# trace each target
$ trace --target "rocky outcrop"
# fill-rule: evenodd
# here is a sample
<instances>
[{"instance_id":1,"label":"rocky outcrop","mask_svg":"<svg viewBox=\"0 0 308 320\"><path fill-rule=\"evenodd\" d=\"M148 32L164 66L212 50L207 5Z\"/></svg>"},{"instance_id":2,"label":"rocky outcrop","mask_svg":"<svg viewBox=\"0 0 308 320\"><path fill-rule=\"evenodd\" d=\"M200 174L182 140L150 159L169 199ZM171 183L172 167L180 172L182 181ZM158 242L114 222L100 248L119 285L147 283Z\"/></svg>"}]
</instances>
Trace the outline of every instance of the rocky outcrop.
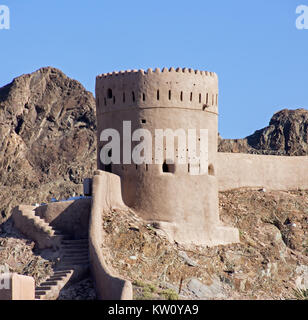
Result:
<instances>
[{"instance_id":1,"label":"rocky outcrop","mask_svg":"<svg viewBox=\"0 0 308 320\"><path fill-rule=\"evenodd\" d=\"M223 139L219 137L219 144L218 151L221 152L249 153L256 154L281 155L298 156L308 155L308 110L304 109L291 110L285 109L274 114L270 121L269 126L257 131L253 134L243 139Z\"/></svg>"},{"instance_id":2,"label":"rocky outcrop","mask_svg":"<svg viewBox=\"0 0 308 320\"><path fill-rule=\"evenodd\" d=\"M0 221L6 218L13 207L21 203L27 204L50 201L51 197L60 198L82 193L82 179L92 174L96 166L96 133L95 100L92 94L84 89L80 83L71 79L55 68L48 67L40 69L33 73L20 76L4 87L0 88Z\"/></svg>"}]
</instances>

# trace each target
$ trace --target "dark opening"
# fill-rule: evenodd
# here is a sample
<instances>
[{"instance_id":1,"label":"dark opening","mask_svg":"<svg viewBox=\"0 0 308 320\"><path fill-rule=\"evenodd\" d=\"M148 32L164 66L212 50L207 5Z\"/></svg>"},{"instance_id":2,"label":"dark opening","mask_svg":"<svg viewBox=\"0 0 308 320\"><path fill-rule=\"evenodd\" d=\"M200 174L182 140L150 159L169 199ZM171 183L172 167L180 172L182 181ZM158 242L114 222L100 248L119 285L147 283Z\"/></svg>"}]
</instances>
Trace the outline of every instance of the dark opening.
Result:
<instances>
[{"instance_id":1,"label":"dark opening","mask_svg":"<svg viewBox=\"0 0 308 320\"><path fill-rule=\"evenodd\" d=\"M206 105L208 105L208 92L206 95Z\"/></svg>"},{"instance_id":2,"label":"dark opening","mask_svg":"<svg viewBox=\"0 0 308 320\"><path fill-rule=\"evenodd\" d=\"M199 102L200 104L202 99L200 98L202 98L200 93L199 96Z\"/></svg>"},{"instance_id":3,"label":"dark opening","mask_svg":"<svg viewBox=\"0 0 308 320\"><path fill-rule=\"evenodd\" d=\"M159 90L157 90L157 100L159 100Z\"/></svg>"},{"instance_id":4,"label":"dark opening","mask_svg":"<svg viewBox=\"0 0 308 320\"><path fill-rule=\"evenodd\" d=\"M214 167L211 163L208 167L208 175L210 175L214 176L215 174Z\"/></svg>"},{"instance_id":5,"label":"dark opening","mask_svg":"<svg viewBox=\"0 0 308 320\"><path fill-rule=\"evenodd\" d=\"M125 92L123 92L123 102L125 102Z\"/></svg>"},{"instance_id":6,"label":"dark opening","mask_svg":"<svg viewBox=\"0 0 308 320\"><path fill-rule=\"evenodd\" d=\"M144 125L146 123L146 119L142 119L141 121Z\"/></svg>"},{"instance_id":7,"label":"dark opening","mask_svg":"<svg viewBox=\"0 0 308 320\"><path fill-rule=\"evenodd\" d=\"M113 90L109 88L107 91L107 98L110 99L113 97L112 91Z\"/></svg>"},{"instance_id":8,"label":"dark opening","mask_svg":"<svg viewBox=\"0 0 308 320\"><path fill-rule=\"evenodd\" d=\"M190 94L190 101L192 101L193 95L192 91Z\"/></svg>"},{"instance_id":9,"label":"dark opening","mask_svg":"<svg viewBox=\"0 0 308 320\"><path fill-rule=\"evenodd\" d=\"M115 104L115 95L113 98L113 104Z\"/></svg>"},{"instance_id":10,"label":"dark opening","mask_svg":"<svg viewBox=\"0 0 308 320\"><path fill-rule=\"evenodd\" d=\"M183 92L181 92L180 95L180 100L183 101Z\"/></svg>"},{"instance_id":11,"label":"dark opening","mask_svg":"<svg viewBox=\"0 0 308 320\"><path fill-rule=\"evenodd\" d=\"M135 102L135 94L136 93L132 92L132 101Z\"/></svg>"},{"instance_id":12,"label":"dark opening","mask_svg":"<svg viewBox=\"0 0 308 320\"><path fill-rule=\"evenodd\" d=\"M175 171L175 165L173 163L169 164L168 165L166 161L165 160L162 166L162 171L165 173L174 173Z\"/></svg>"},{"instance_id":13,"label":"dark opening","mask_svg":"<svg viewBox=\"0 0 308 320\"><path fill-rule=\"evenodd\" d=\"M108 172L112 173L112 163L111 163L107 165L104 165L104 170ZM111 157L112 155L112 150L111 148L108 152L108 157Z\"/></svg>"},{"instance_id":14,"label":"dark opening","mask_svg":"<svg viewBox=\"0 0 308 320\"><path fill-rule=\"evenodd\" d=\"M143 92L143 101L145 101L145 94Z\"/></svg>"},{"instance_id":15,"label":"dark opening","mask_svg":"<svg viewBox=\"0 0 308 320\"><path fill-rule=\"evenodd\" d=\"M171 90L169 90L169 100L171 100Z\"/></svg>"}]
</instances>

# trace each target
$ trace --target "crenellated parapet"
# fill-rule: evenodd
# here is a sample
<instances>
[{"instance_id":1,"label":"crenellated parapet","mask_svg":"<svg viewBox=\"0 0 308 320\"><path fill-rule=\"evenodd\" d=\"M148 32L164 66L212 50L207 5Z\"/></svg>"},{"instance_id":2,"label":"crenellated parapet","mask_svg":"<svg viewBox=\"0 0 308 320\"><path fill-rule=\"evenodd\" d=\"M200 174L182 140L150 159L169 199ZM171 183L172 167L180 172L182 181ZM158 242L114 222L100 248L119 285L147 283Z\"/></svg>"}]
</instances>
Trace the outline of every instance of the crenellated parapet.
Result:
<instances>
[{"instance_id":1,"label":"crenellated parapet","mask_svg":"<svg viewBox=\"0 0 308 320\"><path fill-rule=\"evenodd\" d=\"M154 70L150 69L144 70L130 70L108 73L97 76L96 81L96 93L97 103L99 107L98 113L111 112L135 107L142 108L151 108L155 107L164 108L174 108L191 109L218 113L218 78L215 72L202 71L185 68L170 69L164 68L161 71L158 67Z\"/></svg>"}]
</instances>

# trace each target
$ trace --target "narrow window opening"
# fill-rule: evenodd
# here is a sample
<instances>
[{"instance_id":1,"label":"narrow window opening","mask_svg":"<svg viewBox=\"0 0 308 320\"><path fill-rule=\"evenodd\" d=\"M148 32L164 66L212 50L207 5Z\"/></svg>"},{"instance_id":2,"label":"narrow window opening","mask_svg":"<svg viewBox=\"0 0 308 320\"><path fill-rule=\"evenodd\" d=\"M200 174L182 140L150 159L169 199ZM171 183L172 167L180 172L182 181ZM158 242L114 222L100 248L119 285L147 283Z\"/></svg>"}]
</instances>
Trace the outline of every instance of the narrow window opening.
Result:
<instances>
[{"instance_id":1,"label":"narrow window opening","mask_svg":"<svg viewBox=\"0 0 308 320\"><path fill-rule=\"evenodd\" d=\"M143 95L143 101L145 101L145 94L143 93L142 97Z\"/></svg>"},{"instance_id":2,"label":"narrow window opening","mask_svg":"<svg viewBox=\"0 0 308 320\"><path fill-rule=\"evenodd\" d=\"M214 176L215 174L214 167L211 163L208 167L208 175Z\"/></svg>"},{"instance_id":3,"label":"narrow window opening","mask_svg":"<svg viewBox=\"0 0 308 320\"><path fill-rule=\"evenodd\" d=\"M135 102L135 94L133 90L132 95L132 101Z\"/></svg>"},{"instance_id":4,"label":"narrow window opening","mask_svg":"<svg viewBox=\"0 0 308 320\"><path fill-rule=\"evenodd\" d=\"M157 99L158 101L160 97L159 93L159 90L157 90Z\"/></svg>"},{"instance_id":5,"label":"narrow window opening","mask_svg":"<svg viewBox=\"0 0 308 320\"><path fill-rule=\"evenodd\" d=\"M107 165L104 165L104 168L106 172L108 172L112 173L112 163L111 163ZM111 148L108 152L108 157L111 157L112 155L112 150Z\"/></svg>"},{"instance_id":6,"label":"narrow window opening","mask_svg":"<svg viewBox=\"0 0 308 320\"><path fill-rule=\"evenodd\" d=\"M146 167L146 171L148 171L148 164L146 164L145 167Z\"/></svg>"},{"instance_id":7,"label":"narrow window opening","mask_svg":"<svg viewBox=\"0 0 308 320\"><path fill-rule=\"evenodd\" d=\"M123 103L125 103L125 92L123 92Z\"/></svg>"},{"instance_id":8,"label":"narrow window opening","mask_svg":"<svg viewBox=\"0 0 308 320\"><path fill-rule=\"evenodd\" d=\"M104 104L106 107L107 103L106 98L104 98Z\"/></svg>"},{"instance_id":9,"label":"narrow window opening","mask_svg":"<svg viewBox=\"0 0 308 320\"><path fill-rule=\"evenodd\" d=\"M110 99L113 97L112 89L109 88L107 91L107 98Z\"/></svg>"},{"instance_id":10,"label":"narrow window opening","mask_svg":"<svg viewBox=\"0 0 308 320\"><path fill-rule=\"evenodd\" d=\"M190 96L190 101L192 101L193 97L193 93L191 91Z\"/></svg>"},{"instance_id":11,"label":"narrow window opening","mask_svg":"<svg viewBox=\"0 0 308 320\"><path fill-rule=\"evenodd\" d=\"M136 165L136 171L138 169L138 165Z\"/></svg>"},{"instance_id":12,"label":"narrow window opening","mask_svg":"<svg viewBox=\"0 0 308 320\"><path fill-rule=\"evenodd\" d=\"M180 100L183 101L183 92L181 90L180 96Z\"/></svg>"},{"instance_id":13,"label":"narrow window opening","mask_svg":"<svg viewBox=\"0 0 308 320\"><path fill-rule=\"evenodd\" d=\"M169 90L169 100L171 100L171 90Z\"/></svg>"},{"instance_id":14,"label":"narrow window opening","mask_svg":"<svg viewBox=\"0 0 308 320\"><path fill-rule=\"evenodd\" d=\"M174 173L175 171L175 164L173 163L169 163L168 165L166 161L165 160L162 166L162 171L165 173Z\"/></svg>"},{"instance_id":15,"label":"narrow window opening","mask_svg":"<svg viewBox=\"0 0 308 320\"><path fill-rule=\"evenodd\" d=\"M201 92L199 95L199 103L201 103L202 99Z\"/></svg>"},{"instance_id":16,"label":"narrow window opening","mask_svg":"<svg viewBox=\"0 0 308 320\"><path fill-rule=\"evenodd\" d=\"M190 173L190 164L188 164L188 173Z\"/></svg>"},{"instance_id":17,"label":"narrow window opening","mask_svg":"<svg viewBox=\"0 0 308 320\"><path fill-rule=\"evenodd\" d=\"M208 100L209 97L207 92L206 97L206 105L208 105L208 104L209 100L208 102L209 98Z\"/></svg>"}]
</instances>

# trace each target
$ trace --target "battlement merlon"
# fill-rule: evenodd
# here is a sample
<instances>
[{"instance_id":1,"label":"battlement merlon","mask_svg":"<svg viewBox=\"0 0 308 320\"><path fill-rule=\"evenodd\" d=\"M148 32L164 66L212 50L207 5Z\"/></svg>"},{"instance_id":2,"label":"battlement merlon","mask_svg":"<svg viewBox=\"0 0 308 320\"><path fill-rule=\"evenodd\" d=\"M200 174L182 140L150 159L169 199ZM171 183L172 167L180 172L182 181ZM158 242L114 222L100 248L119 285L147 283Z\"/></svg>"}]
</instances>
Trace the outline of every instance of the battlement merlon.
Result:
<instances>
[{"instance_id":1,"label":"battlement merlon","mask_svg":"<svg viewBox=\"0 0 308 320\"><path fill-rule=\"evenodd\" d=\"M142 69L136 70L115 71L113 72L101 74L96 77L96 79L105 78L112 76L117 76L121 75L134 74L139 73L144 75L149 74L153 74L153 73L157 74L161 74L174 73L174 72L193 75L207 76L216 77L217 79L217 75L215 72L205 71L196 70L189 68L178 68L176 69L172 67L168 69L164 67L161 71L159 67L154 69L148 68L146 71Z\"/></svg>"},{"instance_id":2,"label":"battlement merlon","mask_svg":"<svg viewBox=\"0 0 308 320\"><path fill-rule=\"evenodd\" d=\"M212 72L195 70L186 68L169 69L165 68L161 69L157 68L155 70L149 69L147 71L141 70L129 70L104 74L100 75L96 77L96 96L98 108L98 113L110 112L133 107L145 108L154 107L162 107L192 109L218 113L218 77L216 73Z\"/></svg>"}]
</instances>

